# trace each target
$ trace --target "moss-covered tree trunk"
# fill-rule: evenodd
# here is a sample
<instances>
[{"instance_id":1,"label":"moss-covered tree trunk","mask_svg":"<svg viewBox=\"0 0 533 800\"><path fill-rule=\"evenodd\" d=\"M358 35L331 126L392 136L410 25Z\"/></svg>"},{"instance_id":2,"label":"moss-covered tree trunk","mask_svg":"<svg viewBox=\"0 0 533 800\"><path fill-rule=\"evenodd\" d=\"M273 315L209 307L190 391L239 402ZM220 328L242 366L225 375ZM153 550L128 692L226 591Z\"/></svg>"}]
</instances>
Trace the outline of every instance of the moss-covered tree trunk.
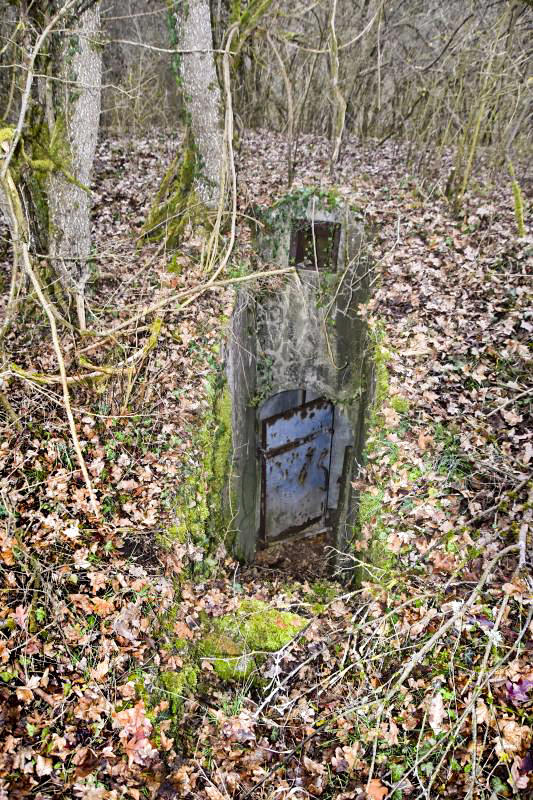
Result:
<instances>
[{"instance_id":1,"label":"moss-covered tree trunk","mask_svg":"<svg viewBox=\"0 0 533 800\"><path fill-rule=\"evenodd\" d=\"M49 230L49 255L66 291L75 297L80 327L85 328L84 291L88 275L88 261L91 246L90 199L89 185L91 178L99 125L102 65L101 47L97 40L100 22L99 3L83 12L73 27L74 31L56 35L53 49L54 77L60 79L47 82L45 100L47 121L52 139L64 162L61 169L53 169L49 174L47 185Z\"/></svg>"},{"instance_id":2,"label":"moss-covered tree trunk","mask_svg":"<svg viewBox=\"0 0 533 800\"><path fill-rule=\"evenodd\" d=\"M172 14L175 22L176 42L177 49L183 51L179 56L178 67L188 120L197 154L197 168L195 178L195 188L199 198L209 209L217 208L219 200L220 182L223 148L222 109L221 96L215 66L209 0L183 0L173 4Z\"/></svg>"},{"instance_id":3,"label":"moss-covered tree trunk","mask_svg":"<svg viewBox=\"0 0 533 800\"><path fill-rule=\"evenodd\" d=\"M223 157L223 112L221 96L215 65L209 0L169 0L169 15L173 46L178 51L174 60L176 75L183 99L187 129L182 150L171 165L160 188L144 230L147 238L157 239L164 238L170 246L177 244L188 222L202 222L219 208Z\"/></svg>"}]
</instances>

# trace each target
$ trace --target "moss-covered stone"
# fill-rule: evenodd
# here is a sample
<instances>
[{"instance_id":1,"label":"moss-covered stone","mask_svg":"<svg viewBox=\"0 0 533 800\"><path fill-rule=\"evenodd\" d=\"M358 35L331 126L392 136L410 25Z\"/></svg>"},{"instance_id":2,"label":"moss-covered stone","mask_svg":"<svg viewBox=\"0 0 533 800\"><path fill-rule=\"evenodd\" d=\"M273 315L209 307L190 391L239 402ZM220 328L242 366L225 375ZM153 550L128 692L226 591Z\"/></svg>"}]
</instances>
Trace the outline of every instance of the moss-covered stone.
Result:
<instances>
[{"instance_id":1,"label":"moss-covered stone","mask_svg":"<svg viewBox=\"0 0 533 800\"><path fill-rule=\"evenodd\" d=\"M248 678L251 674L264 659L264 654L277 651L286 645L308 624L308 620L296 614L270 608L267 604L259 600L250 599L242 601L234 614L224 616L214 622L211 629L202 640L198 649L199 655L210 659L216 672L223 680L234 681Z\"/></svg>"},{"instance_id":2,"label":"moss-covered stone","mask_svg":"<svg viewBox=\"0 0 533 800\"><path fill-rule=\"evenodd\" d=\"M385 332L381 322L374 322L369 328L369 338L373 371L373 387L372 400L367 410L367 434L363 460L365 464L379 442L382 442L387 432L385 418L382 412L383 407L389 400L389 379L387 365L391 355L385 346ZM354 541L361 541L363 534L363 528L372 523L372 532L363 553L357 553L361 560L386 572L392 568L396 556L387 549L388 531L382 521L382 506L385 492L383 486L377 486L371 491L361 493L359 497L358 516L355 528ZM372 571L361 566L357 569L357 582L370 578L376 578Z\"/></svg>"},{"instance_id":3,"label":"moss-covered stone","mask_svg":"<svg viewBox=\"0 0 533 800\"><path fill-rule=\"evenodd\" d=\"M214 669L222 680L231 682L247 679L257 666L256 658L252 654L243 652L242 644L237 644L231 637L219 632L213 632L204 638L198 648L198 652L201 657L208 658Z\"/></svg>"},{"instance_id":4,"label":"moss-covered stone","mask_svg":"<svg viewBox=\"0 0 533 800\"><path fill-rule=\"evenodd\" d=\"M216 395L213 404L214 439L212 450L208 501L210 514L209 518L211 531L219 540L221 536L226 540L231 532L231 524L235 511L235 501L231 494L230 482L228 476L231 469L232 449L232 410L230 394L226 383Z\"/></svg>"},{"instance_id":5,"label":"moss-covered stone","mask_svg":"<svg viewBox=\"0 0 533 800\"><path fill-rule=\"evenodd\" d=\"M311 200L315 200L317 210L328 211L335 211L342 203L342 196L333 188L326 190L315 187L302 187L293 190L283 196L269 207L255 206L252 210L252 216L257 220L258 226L255 233L261 232L261 241L260 250L267 252L275 260L279 252L287 230L291 228L294 220L305 218Z\"/></svg>"},{"instance_id":6,"label":"moss-covered stone","mask_svg":"<svg viewBox=\"0 0 533 800\"><path fill-rule=\"evenodd\" d=\"M191 541L205 552L205 558L195 564L194 574L207 575L216 564L213 554L221 542L227 541L233 515L234 501L229 494L227 477L231 467L232 443L231 402L226 383L220 385L220 376L215 375L208 389L208 406L198 426L190 429L191 449L201 456L191 468L184 465L174 501L175 515L173 523L160 537L160 544L170 550L176 542L181 543Z\"/></svg>"}]
</instances>

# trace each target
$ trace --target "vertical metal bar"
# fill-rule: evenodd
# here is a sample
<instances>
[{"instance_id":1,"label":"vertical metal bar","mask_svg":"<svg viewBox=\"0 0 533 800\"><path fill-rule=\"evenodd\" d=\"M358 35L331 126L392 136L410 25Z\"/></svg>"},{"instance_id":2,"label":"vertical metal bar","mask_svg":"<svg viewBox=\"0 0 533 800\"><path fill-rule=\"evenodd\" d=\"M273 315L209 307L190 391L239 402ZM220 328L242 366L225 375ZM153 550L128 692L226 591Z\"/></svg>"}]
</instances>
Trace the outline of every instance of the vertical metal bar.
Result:
<instances>
[{"instance_id":1,"label":"vertical metal bar","mask_svg":"<svg viewBox=\"0 0 533 800\"><path fill-rule=\"evenodd\" d=\"M328 482L326 495L325 502L325 517L328 513L329 495L331 476L331 465L333 446L333 438L335 430L335 408L332 403L330 403L331 411L331 427L330 448L329 452L328 475Z\"/></svg>"},{"instance_id":2,"label":"vertical metal bar","mask_svg":"<svg viewBox=\"0 0 533 800\"><path fill-rule=\"evenodd\" d=\"M267 474L266 442L267 436L266 432L267 428L267 420L263 420L261 424L261 452L260 456L261 460L261 484L260 529L260 533L261 537L265 543L267 542L266 521L266 484Z\"/></svg>"}]
</instances>

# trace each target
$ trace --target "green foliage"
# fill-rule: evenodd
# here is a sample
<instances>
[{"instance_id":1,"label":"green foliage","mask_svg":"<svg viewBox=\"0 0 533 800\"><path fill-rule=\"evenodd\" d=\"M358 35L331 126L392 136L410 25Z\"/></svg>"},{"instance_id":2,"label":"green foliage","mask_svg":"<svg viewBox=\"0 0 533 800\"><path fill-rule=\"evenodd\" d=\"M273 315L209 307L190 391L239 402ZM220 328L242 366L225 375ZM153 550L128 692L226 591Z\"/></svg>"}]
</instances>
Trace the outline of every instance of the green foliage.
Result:
<instances>
[{"instance_id":1,"label":"green foliage","mask_svg":"<svg viewBox=\"0 0 533 800\"><path fill-rule=\"evenodd\" d=\"M258 223L259 229L264 229L274 256L278 253L281 242L281 237L290 226L293 220L305 217L311 200L315 199L317 209L332 211L340 207L342 199L339 193L333 189L327 190L315 187L302 187L294 190L284 195L275 203L267 208L257 205L253 210L253 214Z\"/></svg>"},{"instance_id":2,"label":"green foliage","mask_svg":"<svg viewBox=\"0 0 533 800\"><path fill-rule=\"evenodd\" d=\"M168 12L166 17L167 21L167 28L169 36L169 41L171 48L178 49L179 35L177 24L176 8L177 4L176 0L167 0L167 6ZM181 86L181 59L179 53L173 53L171 57L171 66L175 76L178 87Z\"/></svg>"},{"instance_id":3,"label":"green foliage","mask_svg":"<svg viewBox=\"0 0 533 800\"><path fill-rule=\"evenodd\" d=\"M369 492L361 493L359 501L359 520L361 525L363 525L370 522L377 517L380 517L384 494L384 490L380 489L375 493Z\"/></svg>"},{"instance_id":4,"label":"green foliage","mask_svg":"<svg viewBox=\"0 0 533 800\"><path fill-rule=\"evenodd\" d=\"M257 25L261 18L272 4L273 0L250 0L244 10L242 7L242 0L231 0L230 15L230 25L237 24L238 28L237 36L233 39L233 51L239 54L247 38ZM240 65L240 58L238 54L233 60L232 68L235 73Z\"/></svg>"},{"instance_id":5,"label":"green foliage","mask_svg":"<svg viewBox=\"0 0 533 800\"><path fill-rule=\"evenodd\" d=\"M439 422L435 424L434 433L434 438L438 448L438 455L435 467L439 474L446 475L451 479L463 477L472 472L472 466L462 451L460 439L456 430L452 427L448 427Z\"/></svg>"},{"instance_id":6,"label":"green foliage","mask_svg":"<svg viewBox=\"0 0 533 800\"><path fill-rule=\"evenodd\" d=\"M338 594L338 586L335 585L325 580L316 580L311 586L311 592L310 599L324 603L332 602Z\"/></svg>"}]
</instances>

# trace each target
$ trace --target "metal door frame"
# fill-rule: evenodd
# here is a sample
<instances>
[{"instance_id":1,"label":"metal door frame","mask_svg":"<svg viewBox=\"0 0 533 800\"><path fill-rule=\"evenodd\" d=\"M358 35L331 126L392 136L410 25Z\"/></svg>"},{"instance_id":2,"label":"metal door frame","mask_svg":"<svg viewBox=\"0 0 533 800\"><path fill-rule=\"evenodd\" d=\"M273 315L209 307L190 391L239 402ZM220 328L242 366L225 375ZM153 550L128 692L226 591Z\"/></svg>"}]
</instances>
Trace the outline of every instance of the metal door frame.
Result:
<instances>
[{"instance_id":1,"label":"metal door frame","mask_svg":"<svg viewBox=\"0 0 533 800\"><path fill-rule=\"evenodd\" d=\"M264 545L275 543L284 540L292 534L296 534L307 529L321 520L325 522L327 517L331 469L331 462L333 438L334 434L335 408L333 403L325 398L315 398L306 402L306 393L304 389L302 402L298 405L260 421L260 445L258 449L258 455L260 459L261 477L260 521L259 536ZM266 489L267 467L267 459L312 440L316 434L312 434L292 441L267 452L267 424L281 418L288 418L294 414L319 403L331 407L331 427L328 468L327 485L325 489L325 501L324 510L322 514L301 524L290 527L286 529L274 539L267 539L266 530L266 511L267 493Z\"/></svg>"}]
</instances>

